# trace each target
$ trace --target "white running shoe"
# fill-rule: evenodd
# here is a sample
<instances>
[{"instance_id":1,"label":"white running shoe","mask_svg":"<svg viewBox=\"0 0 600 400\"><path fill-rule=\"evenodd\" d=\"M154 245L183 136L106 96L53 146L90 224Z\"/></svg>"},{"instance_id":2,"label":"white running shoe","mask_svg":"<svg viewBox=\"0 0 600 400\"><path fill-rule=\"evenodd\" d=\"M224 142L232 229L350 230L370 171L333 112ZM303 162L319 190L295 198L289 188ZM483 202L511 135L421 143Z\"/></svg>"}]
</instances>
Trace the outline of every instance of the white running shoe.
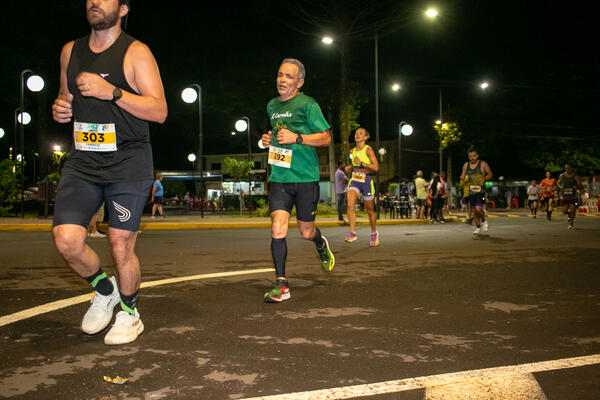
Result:
<instances>
[{"instance_id":1,"label":"white running shoe","mask_svg":"<svg viewBox=\"0 0 600 400\"><path fill-rule=\"evenodd\" d=\"M487 232L488 230L488 226L487 219L486 221L482 221L481 226L482 233L483 232Z\"/></svg>"},{"instance_id":2,"label":"white running shoe","mask_svg":"<svg viewBox=\"0 0 600 400\"><path fill-rule=\"evenodd\" d=\"M479 235L481 233L481 229L480 228L476 228L473 232L474 235Z\"/></svg>"},{"instance_id":3,"label":"white running shoe","mask_svg":"<svg viewBox=\"0 0 600 400\"><path fill-rule=\"evenodd\" d=\"M143 332L144 326L140 318L140 316L136 307L134 316L124 311L117 312L115 322L110 330L106 335L104 340L105 344L110 345L126 344L135 341L139 335Z\"/></svg>"},{"instance_id":4,"label":"white running shoe","mask_svg":"<svg viewBox=\"0 0 600 400\"><path fill-rule=\"evenodd\" d=\"M96 291L93 299L91 301L91 305L83 318L81 325L81 330L88 335L93 335L103 330L111 321L114 307L120 302L120 297L115 277L114 276L109 279L113 286L113 293L107 296L103 296Z\"/></svg>"},{"instance_id":5,"label":"white running shoe","mask_svg":"<svg viewBox=\"0 0 600 400\"><path fill-rule=\"evenodd\" d=\"M106 235L96 231L97 232L89 233L88 232L88 237L95 238L102 238L106 237Z\"/></svg>"}]
</instances>

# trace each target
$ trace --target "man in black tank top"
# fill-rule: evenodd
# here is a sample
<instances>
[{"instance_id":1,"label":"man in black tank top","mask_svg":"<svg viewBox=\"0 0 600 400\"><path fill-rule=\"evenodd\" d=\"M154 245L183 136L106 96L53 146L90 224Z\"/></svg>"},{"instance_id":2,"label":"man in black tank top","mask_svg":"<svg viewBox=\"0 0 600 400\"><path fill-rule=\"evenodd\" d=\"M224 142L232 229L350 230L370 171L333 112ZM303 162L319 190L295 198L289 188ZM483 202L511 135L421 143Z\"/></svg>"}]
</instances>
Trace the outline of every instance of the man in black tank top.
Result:
<instances>
[{"instance_id":1,"label":"man in black tank top","mask_svg":"<svg viewBox=\"0 0 600 400\"><path fill-rule=\"evenodd\" d=\"M476 228L473 234L477 235L488 230L488 224L485 218L485 207L486 203L485 182L491 179L493 175L489 166L485 161L479 160L479 154L477 149L471 147L468 151L469 162L464 163L460 180L469 185L469 200L473 218Z\"/></svg>"},{"instance_id":2,"label":"man in black tank top","mask_svg":"<svg viewBox=\"0 0 600 400\"><path fill-rule=\"evenodd\" d=\"M68 43L63 47L60 58L60 91L52 107L53 117L58 123L73 123L73 144L57 189L53 227L55 245L69 267L91 284L95 291L92 303L81 324L81 329L88 334L95 334L103 330L112 321L113 309L119 302L122 309L104 340L107 345L133 342L144 329L136 304L141 278L140 266L134 248L144 206L149 194L153 178L152 152L149 141L149 122L165 122L167 109L162 83L156 62L148 47L122 31L121 20L129 13L129 0L86 0L87 19L92 29L89 35ZM109 240L115 265L116 277L109 277L101 270L98 255L86 244L87 226L90 219L103 202L107 203L109 214Z\"/></svg>"},{"instance_id":3,"label":"man in black tank top","mask_svg":"<svg viewBox=\"0 0 600 400\"><path fill-rule=\"evenodd\" d=\"M575 168L569 164L565 164L565 172L560 175L557 182L557 186L560 192L560 204L563 208L563 213L567 215L568 228L573 229L574 222L579 204L579 194L581 189L584 189L580 179L576 174Z\"/></svg>"}]
</instances>

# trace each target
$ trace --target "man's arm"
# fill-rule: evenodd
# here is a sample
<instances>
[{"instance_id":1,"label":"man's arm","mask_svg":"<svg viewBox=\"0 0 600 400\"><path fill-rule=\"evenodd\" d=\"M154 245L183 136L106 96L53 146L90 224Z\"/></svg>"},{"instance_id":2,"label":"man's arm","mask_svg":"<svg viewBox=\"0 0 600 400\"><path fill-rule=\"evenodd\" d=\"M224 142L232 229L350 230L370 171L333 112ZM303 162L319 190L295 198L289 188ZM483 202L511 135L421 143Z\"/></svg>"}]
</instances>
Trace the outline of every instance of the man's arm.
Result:
<instances>
[{"instance_id":1,"label":"man's arm","mask_svg":"<svg viewBox=\"0 0 600 400\"><path fill-rule=\"evenodd\" d=\"M72 115L72 109L71 105L73 97L68 89L67 78L67 72L68 64L70 59L74 41L71 41L63 46L60 57L60 86L58 95L52 106L52 112L55 122L64 123L71 121Z\"/></svg>"},{"instance_id":2,"label":"man's arm","mask_svg":"<svg viewBox=\"0 0 600 400\"><path fill-rule=\"evenodd\" d=\"M485 175L484 179L485 181L489 181L493 176L493 174L490 167L489 166L485 161L483 164L483 168Z\"/></svg>"},{"instance_id":3,"label":"man's arm","mask_svg":"<svg viewBox=\"0 0 600 400\"><path fill-rule=\"evenodd\" d=\"M139 41L135 41L128 49L124 61L124 72L128 83L138 94L129 92L122 89L122 97L116 101L116 105L138 118L143 120L161 123L165 121L167 116L167 106L161 79L157 64L149 48ZM115 86L106 81L97 74L82 72L77 78L77 84L82 96L93 97L103 100L112 100Z\"/></svg>"},{"instance_id":4,"label":"man's arm","mask_svg":"<svg viewBox=\"0 0 600 400\"><path fill-rule=\"evenodd\" d=\"M466 162L463 166L461 175L460 179L461 181L464 180L465 176L466 176L466 172L467 166L468 163Z\"/></svg>"},{"instance_id":5,"label":"man's arm","mask_svg":"<svg viewBox=\"0 0 600 400\"><path fill-rule=\"evenodd\" d=\"M331 136L328 129L324 131L312 134L301 134L303 141L302 145L313 147L321 147L328 146L331 142ZM287 129L282 129L277 132L277 139L280 144L291 144L295 143L298 136L296 133L292 132Z\"/></svg>"}]
</instances>

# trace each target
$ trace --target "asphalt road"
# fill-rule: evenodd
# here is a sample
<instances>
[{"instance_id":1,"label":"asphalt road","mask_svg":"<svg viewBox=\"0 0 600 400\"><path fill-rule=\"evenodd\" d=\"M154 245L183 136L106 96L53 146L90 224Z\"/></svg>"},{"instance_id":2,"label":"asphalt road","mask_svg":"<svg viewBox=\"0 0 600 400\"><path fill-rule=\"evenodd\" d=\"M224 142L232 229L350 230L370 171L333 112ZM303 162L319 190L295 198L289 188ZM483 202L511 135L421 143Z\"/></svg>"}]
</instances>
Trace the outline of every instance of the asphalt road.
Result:
<instances>
[{"instance_id":1,"label":"asphalt road","mask_svg":"<svg viewBox=\"0 0 600 400\"><path fill-rule=\"evenodd\" d=\"M292 299L282 304L264 304L261 297L275 273L261 270L271 268L269 229L239 229L142 232L136 248L143 267L143 282L150 286L142 289L138 305L146 330L134 344L112 347L103 345L103 335L85 336L78 328L88 301L72 301L35 316L18 314L49 303L90 293L87 285L65 267L47 232L0 232L0 397L30 399L239 399L310 391L302 395L278 396L273 399L336 399L340 398L403 399L599 399L600 387L600 217L578 217L575 230L568 230L562 216L552 220L502 217L490 218L490 233L476 237L465 223L439 225L381 226L381 246L368 248L368 227L358 228L359 240L351 244L343 242L345 228L323 228L337 258L335 271L322 273L312 243L302 241L296 231L289 231L287 267ZM93 239L89 244L99 252L105 271L112 271L106 239ZM103 376L130 378L123 386L102 381ZM220 276L235 271L235 276Z\"/></svg>"}]
</instances>

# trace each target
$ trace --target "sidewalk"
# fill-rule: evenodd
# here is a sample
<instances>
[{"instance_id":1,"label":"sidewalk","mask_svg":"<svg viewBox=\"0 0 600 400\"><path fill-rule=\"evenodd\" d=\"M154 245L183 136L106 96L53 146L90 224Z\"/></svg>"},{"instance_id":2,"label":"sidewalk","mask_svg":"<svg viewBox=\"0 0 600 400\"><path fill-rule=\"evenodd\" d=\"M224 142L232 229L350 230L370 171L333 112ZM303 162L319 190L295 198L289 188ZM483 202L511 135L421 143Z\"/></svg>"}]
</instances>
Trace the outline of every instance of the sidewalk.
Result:
<instances>
[{"instance_id":1,"label":"sidewalk","mask_svg":"<svg viewBox=\"0 0 600 400\"><path fill-rule=\"evenodd\" d=\"M177 215L169 215L164 218L157 218L153 219L149 216L143 216L140 229L143 230L212 229L249 228L268 228L272 225L270 218L205 215L203 219L197 214L179 214ZM18 218L0 218L0 231L52 231L52 218ZM392 219L382 218L377 221L377 225L419 225L430 224L428 219ZM317 217L316 225L320 227L326 227L345 226L335 217ZM364 217L357 217L357 226L369 225L368 218ZM459 215L452 215L446 218L446 223L459 222ZM291 217L290 226L297 226L296 217Z\"/></svg>"}]
</instances>

